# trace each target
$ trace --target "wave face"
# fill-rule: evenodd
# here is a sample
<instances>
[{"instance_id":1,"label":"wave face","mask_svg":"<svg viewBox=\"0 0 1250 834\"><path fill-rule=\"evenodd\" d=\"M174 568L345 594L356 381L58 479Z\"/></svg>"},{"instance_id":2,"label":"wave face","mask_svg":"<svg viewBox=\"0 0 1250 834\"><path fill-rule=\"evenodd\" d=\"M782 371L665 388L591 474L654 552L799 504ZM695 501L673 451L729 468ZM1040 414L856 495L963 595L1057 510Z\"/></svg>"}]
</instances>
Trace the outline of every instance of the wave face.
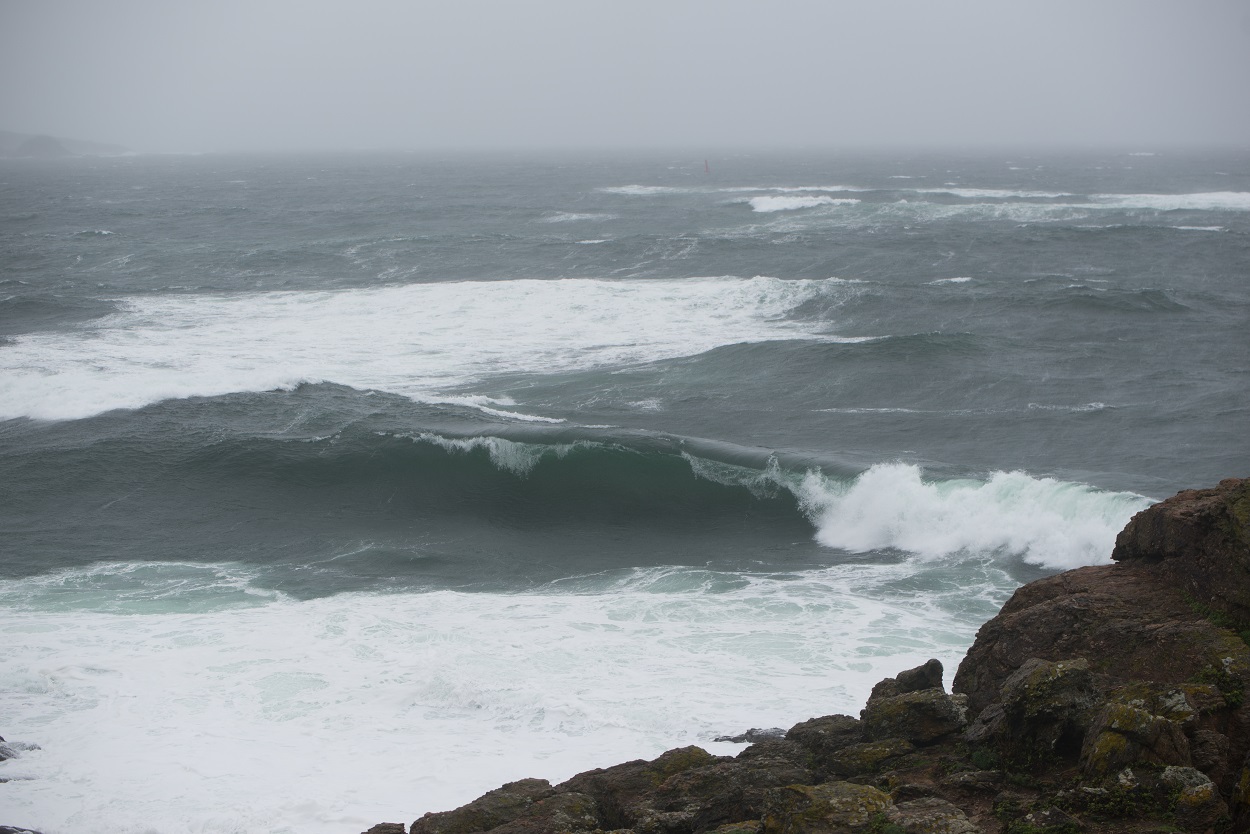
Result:
<instances>
[{"instance_id":1,"label":"wave face","mask_svg":"<svg viewBox=\"0 0 1250 834\"><path fill-rule=\"evenodd\" d=\"M1107 563L1117 531L1153 499L1250 471L1250 394L1245 365L1250 169L1244 152L1212 155L779 155L502 158L411 155L137 157L0 164L0 607L0 734L39 746L0 764L6 823L44 831L341 833L448 808L522 776L552 779L690 743L734 754L714 737L859 708L875 681L936 656L951 673L982 623L1023 583L1064 568Z\"/></svg>"},{"instance_id":2,"label":"wave face","mask_svg":"<svg viewBox=\"0 0 1250 834\"><path fill-rule=\"evenodd\" d=\"M260 580L287 594L319 596L384 581L389 589L453 588L516 589L572 576L672 565L751 569L762 553L788 543L775 557L789 568L825 566L855 553L883 559L992 559L1053 569L1107 561L1115 534L1146 499L1014 472L978 479L923 476L914 464L876 464L862 472L850 461L817 463L795 456L656 433L517 422L490 425L477 409L419 406L316 385L287 394L242 395L214 402L173 402L146 410L144 435L134 436L127 420L96 418L90 438L66 445L69 426L5 459L13 479L0 493L15 522L9 541L24 557L5 564L8 575L37 575L50 558L65 564L133 560L235 560L264 566ZM325 409L340 397L338 413ZM411 430L414 419L430 428Z\"/></svg>"}]
</instances>

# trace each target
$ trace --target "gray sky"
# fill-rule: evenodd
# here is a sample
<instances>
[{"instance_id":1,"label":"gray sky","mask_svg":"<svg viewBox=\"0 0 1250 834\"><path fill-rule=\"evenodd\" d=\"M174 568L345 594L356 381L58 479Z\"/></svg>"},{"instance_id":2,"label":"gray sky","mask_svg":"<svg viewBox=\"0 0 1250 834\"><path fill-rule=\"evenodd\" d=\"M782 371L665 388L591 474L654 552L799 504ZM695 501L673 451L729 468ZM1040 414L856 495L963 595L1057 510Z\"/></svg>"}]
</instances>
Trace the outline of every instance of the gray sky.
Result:
<instances>
[{"instance_id":1,"label":"gray sky","mask_svg":"<svg viewBox=\"0 0 1250 834\"><path fill-rule=\"evenodd\" d=\"M180 151L379 148L646 146L671 147L1029 144L1111 144L1142 150L1170 144L1250 144L1250 0L878 0L874 2L702 0L531 0L522 3L497 0L211 0L0 0L0 129L117 143L141 150Z\"/></svg>"}]
</instances>

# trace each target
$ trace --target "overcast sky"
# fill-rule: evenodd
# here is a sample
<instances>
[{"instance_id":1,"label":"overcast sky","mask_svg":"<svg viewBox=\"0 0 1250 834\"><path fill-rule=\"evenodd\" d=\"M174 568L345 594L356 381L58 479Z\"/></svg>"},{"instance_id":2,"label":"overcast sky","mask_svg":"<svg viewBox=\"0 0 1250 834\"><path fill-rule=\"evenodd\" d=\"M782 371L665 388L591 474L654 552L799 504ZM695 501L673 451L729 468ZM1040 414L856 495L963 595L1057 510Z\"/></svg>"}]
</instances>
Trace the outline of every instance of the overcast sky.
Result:
<instances>
[{"instance_id":1,"label":"overcast sky","mask_svg":"<svg viewBox=\"0 0 1250 834\"><path fill-rule=\"evenodd\" d=\"M1179 143L1250 145L1250 0L872 0L759 0L352 0L211 0L0 0L0 129L114 143L154 151L489 147L678 147L1029 144L1108 144L1140 149Z\"/></svg>"}]
</instances>

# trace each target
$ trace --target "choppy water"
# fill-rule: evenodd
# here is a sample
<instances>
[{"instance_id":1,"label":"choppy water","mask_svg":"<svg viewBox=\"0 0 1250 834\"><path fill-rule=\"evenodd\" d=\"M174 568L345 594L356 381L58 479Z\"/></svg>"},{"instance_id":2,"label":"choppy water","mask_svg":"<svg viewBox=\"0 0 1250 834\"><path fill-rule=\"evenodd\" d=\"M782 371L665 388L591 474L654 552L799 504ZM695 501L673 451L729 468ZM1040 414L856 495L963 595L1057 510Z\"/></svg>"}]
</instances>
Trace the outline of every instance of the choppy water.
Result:
<instances>
[{"instance_id":1,"label":"choppy water","mask_svg":"<svg viewBox=\"0 0 1250 834\"><path fill-rule=\"evenodd\" d=\"M679 157L207 156L0 162L0 657L0 735L42 747L1 765L0 821L48 831L343 832L453 806L521 775L553 778L692 742L727 753L712 736L856 709L875 680L936 655L951 672L979 627L1020 583L1050 571L1105 561L1122 524L1153 500L1249 470L1250 155L730 157L709 161Z\"/></svg>"}]
</instances>

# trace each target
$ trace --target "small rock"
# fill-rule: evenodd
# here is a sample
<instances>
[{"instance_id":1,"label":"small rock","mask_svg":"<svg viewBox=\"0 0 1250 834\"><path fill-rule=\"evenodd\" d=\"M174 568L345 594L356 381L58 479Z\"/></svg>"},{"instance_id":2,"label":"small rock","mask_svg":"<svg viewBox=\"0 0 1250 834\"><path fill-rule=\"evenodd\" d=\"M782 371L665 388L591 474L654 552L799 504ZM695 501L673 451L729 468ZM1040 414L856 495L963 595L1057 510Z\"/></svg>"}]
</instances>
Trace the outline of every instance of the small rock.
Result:
<instances>
[{"instance_id":1,"label":"small rock","mask_svg":"<svg viewBox=\"0 0 1250 834\"><path fill-rule=\"evenodd\" d=\"M786 735L786 730L779 728L772 728L764 729L752 728L738 736L719 736L714 738L714 742L756 743L771 740L783 739Z\"/></svg>"},{"instance_id":2,"label":"small rock","mask_svg":"<svg viewBox=\"0 0 1250 834\"><path fill-rule=\"evenodd\" d=\"M892 678L884 679L875 685L869 697L869 701L881 697L892 697L901 694L929 689L943 689L943 665L936 659L931 659L922 665L902 672Z\"/></svg>"}]
</instances>

